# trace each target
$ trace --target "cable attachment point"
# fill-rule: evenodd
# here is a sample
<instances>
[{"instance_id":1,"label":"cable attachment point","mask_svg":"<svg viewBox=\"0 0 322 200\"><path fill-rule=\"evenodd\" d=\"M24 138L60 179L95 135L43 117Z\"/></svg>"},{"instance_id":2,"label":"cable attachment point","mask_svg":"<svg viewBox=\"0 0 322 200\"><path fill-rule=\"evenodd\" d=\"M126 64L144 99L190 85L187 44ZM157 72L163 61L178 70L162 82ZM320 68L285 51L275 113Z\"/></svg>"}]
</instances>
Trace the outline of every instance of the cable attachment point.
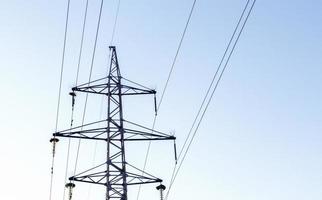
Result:
<instances>
[{"instance_id":1,"label":"cable attachment point","mask_svg":"<svg viewBox=\"0 0 322 200\"><path fill-rule=\"evenodd\" d=\"M68 198L70 200L72 199L72 195L73 189L76 185L75 184L70 182L71 183L67 183L65 186L68 190L69 193Z\"/></svg>"},{"instance_id":2,"label":"cable attachment point","mask_svg":"<svg viewBox=\"0 0 322 200\"><path fill-rule=\"evenodd\" d=\"M163 184L161 184L155 188L160 191L160 199L163 200L164 200L164 196L163 193L166 188Z\"/></svg>"},{"instance_id":3,"label":"cable attachment point","mask_svg":"<svg viewBox=\"0 0 322 200\"><path fill-rule=\"evenodd\" d=\"M56 143L60 142L59 141L59 139L54 137L55 138L51 138L50 141L53 145L52 148L52 154L54 158L55 155L56 147Z\"/></svg>"}]
</instances>

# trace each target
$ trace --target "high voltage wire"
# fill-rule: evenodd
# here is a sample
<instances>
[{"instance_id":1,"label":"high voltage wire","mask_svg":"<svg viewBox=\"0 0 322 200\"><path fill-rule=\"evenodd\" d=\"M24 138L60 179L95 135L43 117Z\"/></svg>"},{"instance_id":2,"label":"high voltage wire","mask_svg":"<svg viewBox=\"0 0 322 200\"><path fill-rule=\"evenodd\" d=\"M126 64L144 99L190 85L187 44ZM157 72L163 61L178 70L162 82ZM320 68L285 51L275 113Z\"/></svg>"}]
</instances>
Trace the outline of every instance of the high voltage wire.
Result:
<instances>
[{"instance_id":1,"label":"high voltage wire","mask_svg":"<svg viewBox=\"0 0 322 200\"><path fill-rule=\"evenodd\" d=\"M167 88L173 71L175 65L183 42L185 35L191 19L197 0L194 0L188 17L187 21L185 25L185 27L180 40L176 53L172 64L171 67L166 83L162 92L161 98L159 103L158 108L158 110L161 104Z\"/></svg>"},{"instance_id":2,"label":"high voltage wire","mask_svg":"<svg viewBox=\"0 0 322 200\"><path fill-rule=\"evenodd\" d=\"M204 97L194 120L184 142L184 143L179 153L178 160L180 160L182 154L191 135L192 131L203 108L211 89L214 82L225 58L237 31L241 21L249 4L250 0L248 0L244 8L236 26L231 37L227 46L222 57L215 73L210 84ZM175 174L177 164L176 166L175 164L170 181L171 183L173 179Z\"/></svg>"},{"instance_id":3,"label":"high voltage wire","mask_svg":"<svg viewBox=\"0 0 322 200\"><path fill-rule=\"evenodd\" d=\"M69 20L70 4L70 0L68 0L67 9L65 25L64 37L63 48L62 59L61 63L60 78L59 86L58 99L56 114L56 120L55 127L55 131L57 131L58 127L58 122L60 107L61 92L62 86L63 77L64 69L65 60L66 44L67 40L68 24Z\"/></svg>"},{"instance_id":4,"label":"high voltage wire","mask_svg":"<svg viewBox=\"0 0 322 200\"><path fill-rule=\"evenodd\" d=\"M63 77L64 67L65 60L66 44L67 40L68 24L69 20L70 4L70 0L68 0L67 3L66 17L65 24L64 36L63 47L62 56L60 73L60 77L58 93L58 99L56 115L55 130L56 133L58 128L59 113L60 107L61 93ZM53 199L52 198L53 177L54 171L54 160L55 162L54 155L54 151L53 154L51 168L50 187L49 196L49 200Z\"/></svg>"},{"instance_id":5,"label":"high voltage wire","mask_svg":"<svg viewBox=\"0 0 322 200\"><path fill-rule=\"evenodd\" d=\"M85 7L83 23L82 28L81 40L79 53L78 58L77 70L76 74L75 85L79 84L78 83L79 74L81 62L82 55L83 49L84 39L86 26L87 16L88 10L89 0L87 0L86 3ZM69 166L70 148L71 144L71 140L69 137L68 144L66 160L66 163L64 180L66 183L67 179L67 175ZM72 104L71 121L70 128L74 127L73 126L74 110L74 95ZM65 184L62 186L64 187L63 194L63 200L65 199L66 192L65 188Z\"/></svg>"},{"instance_id":6,"label":"high voltage wire","mask_svg":"<svg viewBox=\"0 0 322 200\"><path fill-rule=\"evenodd\" d=\"M81 42L80 47L79 55L78 57L77 72L76 76L75 85L79 84L78 83L79 74L81 61L83 50L84 39L86 27L86 25L88 10L89 0L86 0L86 2L84 16L82 28Z\"/></svg>"},{"instance_id":7,"label":"high voltage wire","mask_svg":"<svg viewBox=\"0 0 322 200\"><path fill-rule=\"evenodd\" d=\"M207 103L204 109L200 118L190 141L188 145L181 161L178 168L177 171L175 166L174 172L172 176L171 183L166 195L166 199L168 199L169 194L171 190L171 188L180 170L188 152L195 137L200 125L209 106L215 92L223 75L225 71L232 54L241 35L250 15L256 2L256 0L254 0L249 10L240 30L234 43L232 48L231 49L227 59L214 87L211 93ZM217 69L210 85L204 98L200 108L189 132L188 137L189 137L200 113L205 102L207 98L219 71L220 68L227 54L229 48L231 44L240 25L240 23L248 7L250 1L248 0L241 16L238 21L237 25L231 38L223 56ZM181 156L182 150L181 151L179 156ZM186 140L185 143L186 145Z\"/></svg>"},{"instance_id":8,"label":"high voltage wire","mask_svg":"<svg viewBox=\"0 0 322 200\"><path fill-rule=\"evenodd\" d=\"M95 37L94 46L91 60L90 71L88 81L89 83L91 80L94 63L96 53L98 37L100 28L100 24L101 20L103 7L104 3L104 0L101 0L99 13L97 25ZM79 155L80 147L81 143L81 139L79 139L78 142L76 157L74 169L74 176L75 176L77 168ZM82 126L84 125L86 110L87 110L88 94L89 93L86 93L85 102L82 119Z\"/></svg>"},{"instance_id":9,"label":"high voltage wire","mask_svg":"<svg viewBox=\"0 0 322 200\"><path fill-rule=\"evenodd\" d=\"M118 19L120 7L121 0L118 0L117 8L116 10L116 14L113 26L111 39L110 44L111 46L113 43L116 30L116 27Z\"/></svg>"},{"instance_id":10,"label":"high voltage wire","mask_svg":"<svg viewBox=\"0 0 322 200\"><path fill-rule=\"evenodd\" d=\"M160 100L157 107L157 110L159 110L161 105L166 91L171 77L177 60L179 53L181 49L182 44L186 34L193 12L194 11L197 0L194 0L190 10L189 15L185 24L185 26L178 45L172 64L170 68L166 82L162 92ZM149 141L147 151L145 157L143 169L143 171L145 171L151 146L151 141ZM157 116L157 114L155 114L152 127L152 130L154 130L156 122ZM140 195L141 190L141 186L140 184L137 195L137 200L138 200Z\"/></svg>"},{"instance_id":11,"label":"high voltage wire","mask_svg":"<svg viewBox=\"0 0 322 200\"><path fill-rule=\"evenodd\" d=\"M193 128L200 114L206 100L209 94L216 77L227 53L235 35L242 19L250 1L251 0L248 0L239 19L237 24L231 37L228 44L222 57L215 73L212 79L211 83L208 88L205 96L200 106L196 116L189 131L187 136L181 149L178 157L179 160L187 143L189 138L190 138Z\"/></svg>"}]
</instances>

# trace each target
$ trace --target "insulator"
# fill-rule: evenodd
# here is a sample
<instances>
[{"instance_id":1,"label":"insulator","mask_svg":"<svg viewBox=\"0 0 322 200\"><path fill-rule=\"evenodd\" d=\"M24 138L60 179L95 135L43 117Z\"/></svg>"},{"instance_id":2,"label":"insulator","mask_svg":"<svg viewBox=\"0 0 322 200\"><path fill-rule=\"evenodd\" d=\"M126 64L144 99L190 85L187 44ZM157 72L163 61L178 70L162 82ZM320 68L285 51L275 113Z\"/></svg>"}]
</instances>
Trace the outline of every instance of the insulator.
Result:
<instances>
[{"instance_id":1,"label":"insulator","mask_svg":"<svg viewBox=\"0 0 322 200\"><path fill-rule=\"evenodd\" d=\"M57 138L51 138L50 141L51 143L55 143L59 142L59 139Z\"/></svg>"},{"instance_id":2,"label":"insulator","mask_svg":"<svg viewBox=\"0 0 322 200\"><path fill-rule=\"evenodd\" d=\"M164 196L163 193L166 188L163 184L161 184L155 188L160 191L160 199L163 200L164 200Z\"/></svg>"},{"instance_id":3,"label":"insulator","mask_svg":"<svg viewBox=\"0 0 322 200\"><path fill-rule=\"evenodd\" d=\"M76 93L73 91L68 94L72 96L72 114L74 111L75 101ZM72 128L73 124L74 121L72 117L70 125Z\"/></svg>"},{"instance_id":4,"label":"insulator","mask_svg":"<svg viewBox=\"0 0 322 200\"><path fill-rule=\"evenodd\" d=\"M68 194L68 199L71 200L72 199L73 189L76 185L75 184L70 182L71 183L67 183L65 186L68 190L69 196Z\"/></svg>"},{"instance_id":5,"label":"insulator","mask_svg":"<svg viewBox=\"0 0 322 200\"><path fill-rule=\"evenodd\" d=\"M74 107L75 103L75 101L76 93L73 91L68 94L72 96L72 107Z\"/></svg>"},{"instance_id":6,"label":"insulator","mask_svg":"<svg viewBox=\"0 0 322 200\"><path fill-rule=\"evenodd\" d=\"M155 116L157 116L157 112L158 108L157 107L157 102L156 95L154 92L154 104L155 112Z\"/></svg>"},{"instance_id":7,"label":"insulator","mask_svg":"<svg viewBox=\"0 0 322 200\"><path fill-rule=\"evenodd\" d=\"M55 138L51 138L50 141L53 145L52 148L52 152L54 158L55 155L56 143L60 142L59 141L59 139L54 137Z\"/></svg>"},{"instance_id":8,"label":"insulator","mask_svg":"<svg viewBox=\"0 0 322 200\"><path fill-rule=\"evenodd\" d=\"M73 91L68 94L74 97L77 96L75 95L77 94Z\"/></svg>"},{"instance_id":9,"label":"insulator","mask_svg":"<svg viewBox=\"0 0 322 200\"><path fill-rule=\"evenodd\" d=\"M175 161L176 165L178 160L177 155L177 151L176 144L176 140L174 140L174 147Z\"/></svg>"}]
</instances>

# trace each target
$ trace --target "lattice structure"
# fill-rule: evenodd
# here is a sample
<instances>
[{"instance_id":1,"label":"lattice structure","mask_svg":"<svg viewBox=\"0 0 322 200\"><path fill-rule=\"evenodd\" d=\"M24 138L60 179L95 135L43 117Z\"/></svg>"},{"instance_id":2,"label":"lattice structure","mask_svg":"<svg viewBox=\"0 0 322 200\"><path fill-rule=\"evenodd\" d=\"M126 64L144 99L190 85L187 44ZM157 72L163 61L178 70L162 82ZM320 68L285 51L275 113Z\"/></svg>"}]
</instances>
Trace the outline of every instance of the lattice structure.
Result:
<instances>
[{"instance_id":1,"label":"lattice structure","mask_svg":"<svg viewBox=\"0 0 322 200\"><path fill-rule=\"evenodd\" d=\"M110 49L112 53L109 71L109 76L84 84L72 88L73 93L80 92L102 95L107 96L108 111L106 119L65 130L54 133L54 137L66 137L105 141L107 144L106 162L91 169L85 171L69 178L69 180L74 181L83 182L102 185L106 187L106 199L128 200L127 194L128 186L133 185L162 182L162 180L142 171L126 162L125 151L125 142L130 141L163 140L175 140L175 137L158 131L156 131L127 120L123 116L122 97L126 95L143 95L152 94L155 98L156 91L145 87L141 85L128 80L122 77L121 74L115 46L111 46Z\"/></svg>"}]
</instances>

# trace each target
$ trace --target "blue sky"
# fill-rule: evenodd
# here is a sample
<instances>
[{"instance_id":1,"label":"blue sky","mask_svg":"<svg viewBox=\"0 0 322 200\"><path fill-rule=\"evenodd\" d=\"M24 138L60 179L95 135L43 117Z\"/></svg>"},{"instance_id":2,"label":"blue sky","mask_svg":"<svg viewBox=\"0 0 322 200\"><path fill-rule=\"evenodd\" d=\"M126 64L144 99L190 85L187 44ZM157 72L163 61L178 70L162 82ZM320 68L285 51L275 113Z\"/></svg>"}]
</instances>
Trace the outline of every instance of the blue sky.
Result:
<instances>
[{"instance_id":1,"label":"blue sky","mask_svg":"<svg viewBox=\"0 0 322 200\"><path fill-rule=\"evenodd\" d=\"M258 0L198 133L171 193L169 199L272 200L301 199L318 200L322 194L322 144L321 130L322 92L322 57L321 2L316 0L302 1L262 1ZM50 1L33 0L29 1L13 0L0 2L0 53L2 94L0 101L2 138L0 148L2 180L0 184L0 199L14 200L23 198L41 200L48 198L49 188L51 147L48 141L54 128L66 4L66 0ZM180 148L189 129L204 94L244 5L246 0L198 1L158 118L156 128L165 132L175 131ZM192 2L188 0L171 0L156 1L140 0L121 3L115 39L122 71L124 77L156 89L161 93ZM71 19L69 29L59 125L59 130L68 127L70 115L70 98L68 93L74 85L82 19L85 1L71 0ZM105 3L93 74L94 79L105 75L108 60L108 50L117 1L110 0ZM168 184L174 162L172 143L153 143L147 171L163 179ZM148 97L125 99L126 118L149 126L153 124L153 99ZM90 0L88 28L85 37L84 55L81 66L80 81L86 83L94 37L95 22L98 12L98 1ZM63 181L67 143L66 139L58 144L53 199L62 199ZM98 143L96 158L93 162L94 143L82 143L80 162L78 168L82 171L101 162L104 155L104 146ZM74 196L77 200L103 199L104 193L101 188L78 184ZM128 144L127 159L136 166L142 167L147 143L139 145ZM101 98L90 97L86 121L98 120ZM158 193L153 186L143 186L141 200L158 199ZM77 99L75 123L79 123L85 96L79 95ZM137 187L130 190L130 199L135 199ZM76 148L76 143L72 142L72 153Z\"/></svg>"}]
</instances>

